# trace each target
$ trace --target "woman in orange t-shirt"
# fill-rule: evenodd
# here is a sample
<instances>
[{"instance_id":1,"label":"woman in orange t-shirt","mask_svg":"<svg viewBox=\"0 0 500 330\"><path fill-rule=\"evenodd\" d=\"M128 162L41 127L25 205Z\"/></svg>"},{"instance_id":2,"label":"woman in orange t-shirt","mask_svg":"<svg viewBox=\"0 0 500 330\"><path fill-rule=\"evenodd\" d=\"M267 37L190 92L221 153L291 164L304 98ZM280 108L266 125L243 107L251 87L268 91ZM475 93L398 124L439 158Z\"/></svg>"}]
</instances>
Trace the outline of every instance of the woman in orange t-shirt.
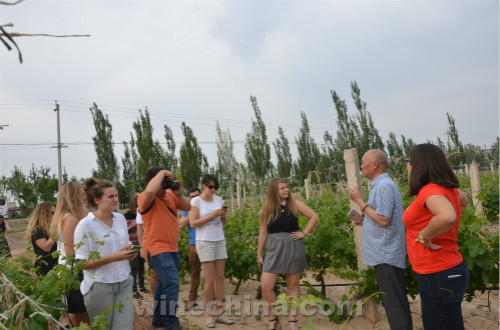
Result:
<instances>
[{"instance_id":1,"label":"woman in orange t-shirt","mask_svg":"<svg viewBox=\"0 0 500 330\"><path fill-rule=\"evenodd\" d=\"M410 159L406 160L409 176L409 196L417 196L405 212L403 220L407 230L406 237L408 256L413 269L417 274L422 313L423 325L425 330L436 329L442 330L449 329L458 330L464 328L461 305L469 280L469 270L459 251L457 236L460 220L460 216L467 206L468 198L462 191L458 190L459 182L444 153L439 147L428 143L418 145L411 150Z\"/></svg>"}]
</instances>

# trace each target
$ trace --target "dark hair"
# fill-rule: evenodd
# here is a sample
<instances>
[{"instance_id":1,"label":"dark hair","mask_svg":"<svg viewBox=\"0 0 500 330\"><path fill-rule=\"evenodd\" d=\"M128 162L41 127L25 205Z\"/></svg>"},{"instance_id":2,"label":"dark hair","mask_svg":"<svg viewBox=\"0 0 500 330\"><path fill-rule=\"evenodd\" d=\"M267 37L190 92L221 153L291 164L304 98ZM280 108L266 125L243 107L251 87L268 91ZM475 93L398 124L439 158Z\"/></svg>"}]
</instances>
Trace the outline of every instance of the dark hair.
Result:
<instances>
[{"instance_id":1,"label":"dark hair","mask_svg":"<svg viewBox=\"0 0 500 330\"><path fill-rule=\"evenodd\" d=\"M417 195L421 188L430 183L433 183L441 187L454 188L459 188L459 181L444 153L439 147L429 143L416 145L410 152L411 172L409 179L409 196Z\"/></svg>"},{"instance_id":2,"label":"dark hair","mask_svg":"<svg viewBox=\"0 0 500 330\"><path fill-rule=\"evenodd\" d=\"M87 203L91 205L91 206L95 208L98 206L95 202L95 198L101 199L104 193L104 189L109 188L114 186L109 180L101 179L97 179L93 178L89 178L85 181L84 190L85 194Z\"/></svg>"},{"instance_id":3,"label":"dark hair","mask_svg":"<svg viewBox=\"0 0 500 330\"><path fill-rule=\"evenodd\" d=\"M188 190L188 194L196 191L199 193L202 191L197 187L193 187Z\"/></svg>"},{"instance_id":4,"label":"dark hair","mask_svg":"<svg viewBox=\"0 0 500 330\"><path fill-rule=\"evenodd\" d=\"M156 176L160 171L164 170L164 168L160 166L156 166L149 168L146 172L145 177L146 185L148 184L150 180Z\"/></svg>"},{"instance_id":5,"label":"dark hair","mask_svg":"<svg viewBox=\"0 0 500 330\"><path fill-rule=\"evenodd\" d=\"M130 200L129 205L129 210L134 212L131 213L137 212L138 204L138 198L137 196L133 196Z\"/></svg>"},{"instance_id":6,"label":"dark hair","mask_svg":"<svg viewBox=\"0 0 500 330\"><path fill-rule=\"evenodd\" d=\"M219 184L217 178L213 175L209 174L205 174L202 176L201 183L208 186L211 181L213 181L215 184L215 188L217 189L219 188Z\"/></svg>"}]
</instances>

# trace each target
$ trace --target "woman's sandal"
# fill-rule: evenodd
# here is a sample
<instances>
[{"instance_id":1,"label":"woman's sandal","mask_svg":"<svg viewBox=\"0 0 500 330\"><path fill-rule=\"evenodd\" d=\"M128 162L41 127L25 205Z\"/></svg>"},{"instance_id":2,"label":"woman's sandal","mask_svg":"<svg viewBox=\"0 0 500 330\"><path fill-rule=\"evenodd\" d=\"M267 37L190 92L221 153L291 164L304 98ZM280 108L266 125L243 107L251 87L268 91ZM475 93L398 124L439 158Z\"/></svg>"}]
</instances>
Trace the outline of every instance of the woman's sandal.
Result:
<instances>
[{"instance_id":1,"label":"woman's sandal","mask_svg":"<svg viewBox=\"0 0 500 330\"><path fill-rule=\"evenodd\" d=\"M297 320L290 320L289 323L296 323L299 321ZM301 328L297 328L297 330L298 330Z\"/></svg>"},{"instance_id":2,"label":"woman's sandal","mask_svg":"<svg viewBox=\"0 0 500 330\"><path fill-rule=\"evenodd\" d=\"M276 318L268 321L271 322L275 322L274 327L270 329L267 330L277 330L281 329L281 324L278 318L279 317L274 317Z\"/></svg>"}]
</instances>

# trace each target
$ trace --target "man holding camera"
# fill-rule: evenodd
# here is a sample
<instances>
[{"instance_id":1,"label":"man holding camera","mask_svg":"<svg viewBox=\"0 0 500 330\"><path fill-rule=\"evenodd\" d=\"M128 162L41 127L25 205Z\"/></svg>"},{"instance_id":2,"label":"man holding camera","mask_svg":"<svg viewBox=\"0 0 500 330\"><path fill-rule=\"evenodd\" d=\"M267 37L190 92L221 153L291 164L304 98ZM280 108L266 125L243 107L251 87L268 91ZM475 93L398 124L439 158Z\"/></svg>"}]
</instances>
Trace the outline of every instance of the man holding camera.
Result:
<instances>
[{"instance_id":1,"label":"man holding camera","mask_svg":"<svg viewBox=\"0 0 500 330\"><path fill-rule=\"evenodd\" d=\"M155 304L152 324L154 328L163 328L167 330L177 330L181 329L176 313L179 290L179 277L178 273L180 262L178 250L179 230L177 218L177 209L189 211L191 207L189 199L182 195L182 186L174 180L173 173L161 167L153 167L147 170L145 177L147 188L138 196L138 205L144 225L144 232L142 242L146 257L150 265L158 276L158 283L155 292Z\"/></svg>"}]
</instances>

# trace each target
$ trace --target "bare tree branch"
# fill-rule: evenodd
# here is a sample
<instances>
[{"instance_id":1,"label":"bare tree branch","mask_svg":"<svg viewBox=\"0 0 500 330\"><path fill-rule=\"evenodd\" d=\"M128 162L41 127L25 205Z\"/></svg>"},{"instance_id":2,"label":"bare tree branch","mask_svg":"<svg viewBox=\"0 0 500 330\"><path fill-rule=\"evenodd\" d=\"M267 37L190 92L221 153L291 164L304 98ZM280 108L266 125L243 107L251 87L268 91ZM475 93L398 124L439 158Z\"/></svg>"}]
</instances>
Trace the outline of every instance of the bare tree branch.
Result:
<instances>
[{"instance_id":1,"label":"bare tree branch","mask_svg":"<svg viewBox=\"0 0 500 330\"><path fill-rule=\"evenodd\" d=\"M58 38L65 37L90 37L90 35L62 35L44 34L35 34L21 33L17 33L13 32L6 35L9 35L11 37L18 37L29 36L27 37L34 36L39 36L56 37L60 37ZM0 33L0 37L5 35L3 32L1 35Z\"/></svg>"},{"instance_id":2,"label":"bare tree branch","mask_svg":"<svg viewBox=\"0 0 500 330\"><path fill-rule=\"evenodd\" d=\"M0 5L15 5L25 0L18 0L12 3L4 1L0 1Z\"/></svg>"},{"instance_id":3,"label":"bare tree branch","mask_svg":"<svg viewBox=\"0 0 500 330\"><path fill-rule=\"evenodd\" d=\"M22 57L21 51L20 50L16 43L8 33L4 30L2 26L0 26L0 30L2 33L1 35L6 37L16 48L18 52L18 55L20 63L22 63L23 62ZM9 47L7 47L9 50L10 52L11 48ZM5 44L6 44L4 40L1 41Z\"/></svg>"}]
</instances>

